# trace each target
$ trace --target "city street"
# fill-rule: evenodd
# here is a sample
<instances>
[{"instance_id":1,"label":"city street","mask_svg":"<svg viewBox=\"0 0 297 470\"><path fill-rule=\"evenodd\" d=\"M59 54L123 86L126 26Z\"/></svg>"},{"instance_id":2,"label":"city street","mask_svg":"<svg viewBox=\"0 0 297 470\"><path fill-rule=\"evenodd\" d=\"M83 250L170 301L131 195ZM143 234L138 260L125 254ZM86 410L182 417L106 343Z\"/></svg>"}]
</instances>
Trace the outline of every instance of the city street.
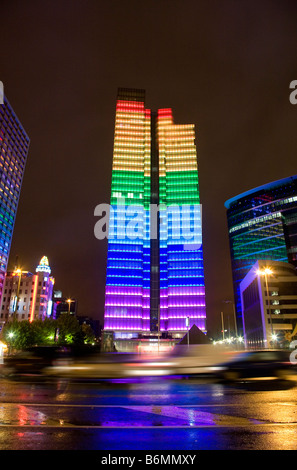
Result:
<instances>
[{"instance_id":1,"label":"city street","mask_svg":"<svg viewBox=\"0 0 297 470\"><path fill-rule=\"evenodd\" d=\"M0 409L0 450L124 450L194 451L205 450L296 450L297 416L297 405L296 400L297 382L259 381L224 384L200 378L179 378L106 381L86 381L59 379L50 380L44 377L27 376L16 379L0 379L1 400Z\"/></svg>"}]
</instances>

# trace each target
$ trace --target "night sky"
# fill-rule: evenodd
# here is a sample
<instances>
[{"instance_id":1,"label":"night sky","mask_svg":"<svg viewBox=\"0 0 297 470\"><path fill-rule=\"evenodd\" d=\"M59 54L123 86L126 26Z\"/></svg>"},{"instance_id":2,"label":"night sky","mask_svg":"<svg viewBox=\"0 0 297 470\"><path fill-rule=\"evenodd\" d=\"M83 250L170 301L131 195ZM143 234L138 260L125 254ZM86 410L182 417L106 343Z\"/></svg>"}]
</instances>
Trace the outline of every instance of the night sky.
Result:
<instances>
[{"instance_id":1,"label":"night sky","mask_svg":"<svg viewBox=\"0 0 297 470\"><path fill-rule=\"evenodd\" d=\"M34 1L0 0L0 79L4 84L5 93L31 140L10 255L10 267L14 267L16 255L24 269L33 271L43 255L48 256L57 287L64 295L78 299L79 314L103 320L104 295L107 243L96 239L94 233L96 204L109 203L110 192L116 95L118 87L144 88L146 92L146 107L154 110L171 106L176 124L195 123L196 129L200 188L203 216L203 235L208 326L212 333L220 326L220 311L232 314L232 307L221 302L233 298L232 281L226 213L224 202L235 195L263 184L297 173L297 107L289 102L289 83L297 78L297 2L282 0L149 0L50 0Z\"/></svg>"}]
</instances>

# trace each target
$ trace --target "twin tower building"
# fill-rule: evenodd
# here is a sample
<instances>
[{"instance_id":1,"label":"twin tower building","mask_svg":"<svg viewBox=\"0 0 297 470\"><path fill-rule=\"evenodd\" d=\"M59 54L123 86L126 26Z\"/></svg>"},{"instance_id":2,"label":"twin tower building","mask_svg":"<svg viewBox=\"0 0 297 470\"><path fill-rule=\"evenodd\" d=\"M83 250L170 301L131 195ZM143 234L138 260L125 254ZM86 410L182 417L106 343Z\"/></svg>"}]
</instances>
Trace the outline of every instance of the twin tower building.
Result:
<instances>
[{"instance_id":1,"label":"twin tower building","mask_svg":"<svg viewBox=\"0 0 297 470\"><path fill-rule=\"evenodd\" d=\"M160 109L154 112L145 107L145 90L120 88L118 92L116 109L110 208L104 320L104 331L113 333L115 339L127 339L161 332L175 338L183 336L195 324L201 331L206 332L206 316L201 217L195 132L194 124L174 124L172 109Z\"/></svg>"}]
</instances>

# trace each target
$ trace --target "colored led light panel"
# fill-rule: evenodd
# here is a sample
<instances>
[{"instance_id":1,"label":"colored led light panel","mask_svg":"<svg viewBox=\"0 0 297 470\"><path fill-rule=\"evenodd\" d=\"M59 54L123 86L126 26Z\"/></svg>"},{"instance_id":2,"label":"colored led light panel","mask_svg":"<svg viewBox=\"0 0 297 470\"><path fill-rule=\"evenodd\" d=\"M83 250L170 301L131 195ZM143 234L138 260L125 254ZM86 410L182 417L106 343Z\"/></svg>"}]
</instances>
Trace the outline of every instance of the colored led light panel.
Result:
<instances>
[{"instance_id":1,"label":"colored led light panel","mask_svg":"<svg viewBox=\"0 0 297 470\"><path fill-rule=\"evenodd\" d=\"M174 125L171 108L160 109L156 115L156 128L152 128L152 113L139 98L140 94L135 95L135 99L131 99L132 92L127 94L127 99L118 99L116 109L111 194L112 216L110 220L108 248L105 302L105 315L104 330L149 332L152 323L151 292L151 269L158 269L160 286L159 297L160 327L161 331L183 332L187 329L186 320L189 316L191 326L195 323L201 330L206 331L205 296L201 220L197 160L194 125ZM159 256L158 266L152 260L152 247L150 238L151 220L151 201L157 199L151 187L157 187L160 220L158 244ZM139 227L138 236L132 241L126 214L133 205L139 207ZM154 172L152 154L155 145L158 153L158 169ZM179 236L178 223L182 223L182 228L194 236L188 240L183 233ZM169 208L173 205L183 209L181 219L177 213L170 213ZM168 222L164 228L164 219Z\"/></svg>"}]
</instances>

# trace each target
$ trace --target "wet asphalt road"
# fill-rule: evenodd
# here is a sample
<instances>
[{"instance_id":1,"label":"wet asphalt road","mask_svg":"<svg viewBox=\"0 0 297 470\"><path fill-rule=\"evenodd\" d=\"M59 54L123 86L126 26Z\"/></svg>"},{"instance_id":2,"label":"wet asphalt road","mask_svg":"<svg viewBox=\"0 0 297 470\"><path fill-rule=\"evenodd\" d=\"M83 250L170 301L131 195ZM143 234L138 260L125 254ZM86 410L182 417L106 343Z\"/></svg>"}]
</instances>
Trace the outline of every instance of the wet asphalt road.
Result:
<instances>
[{"instance_id":1,"label":"wet asphalt road","mask_svg":"<svg viewBox=\"0 0 297 470\"><path fill-rule=\"evenodd\" d=\"M295 450L297 446L297 380L290 382L260 381L227 385L199 379L150 379L132 382L126 381L111 382L105 381L50 380L33 376L14 379L0 379L0 450L7 450L155 450L166 451L233 450Z\"/></svg>"}]
</instances>

